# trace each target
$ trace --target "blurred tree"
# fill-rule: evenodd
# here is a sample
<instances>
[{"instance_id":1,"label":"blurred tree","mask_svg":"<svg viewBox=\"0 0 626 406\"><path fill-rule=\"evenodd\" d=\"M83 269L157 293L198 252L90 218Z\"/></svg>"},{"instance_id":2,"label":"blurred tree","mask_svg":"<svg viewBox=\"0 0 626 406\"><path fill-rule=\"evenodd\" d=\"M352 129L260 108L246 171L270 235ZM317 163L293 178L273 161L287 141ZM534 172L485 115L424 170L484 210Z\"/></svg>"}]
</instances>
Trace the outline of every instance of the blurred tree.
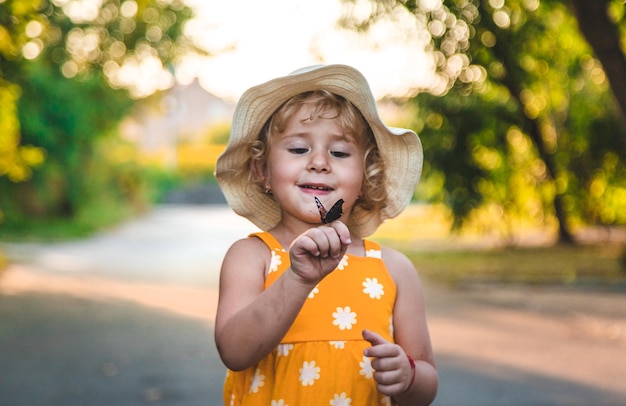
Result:
<instances>
[{"instance_id":1,"label":"blurred tree","mask_svg":"<svg viewBox=\"0 0 626 406\"><path fill-rule=\"evenodd\" d=\"M94 147L99 137L111 132L133 105L133 100L167 88L173 84L173 74L167 70L181 54L190 50L193 46L182 34L183 25L191 16L191 10L180 0L5 0L0 2L0 96L3 108L0 117L0 130L0 188L4 205L12 204L27 214L74 216L85 194L91 171L106 169L93 167ZM43 163L43 167L33 174L29 168ZM7 195L16 198L7 202Z\"/></svg>"},{"instance_id":2,"label":"blurred tree","mask_svg":"<svg viewBox=\"0 0 626 406\"><path fill-rule=\"evenodd\" d=\"M348 24L358 29L366 29L380 17L392 15L399 9L409 10L431 35L433 52L439 78L438 85L412 99L420 109L415 127L420 130L428 157L427 170L435 179L431 189L441 186L437 196L447 202L455 215L455 227L460 227L480 207L491 207L499 222L527 216L548 223L552 214L557 221L560 242L574 242L571 228L576 219L605 224L625 223L625 219L617 213L626 201L624 185L626 130L619 123L619 110L611 98L604 72L578 31L575 19L562 2L547 0L495 0L429 1L410 2L387 0L374 2L370 16L361 20L347 20ZM614 196L610 202L598 197ZM600 138L595 131L602 131Z\"/></svg>"},{"instance_id":3,"label":"blurred tree","mask_svg":"<svg viewBox=\"0 0 626 406\"><path fill-rule=\"evenodd\" d=\"M22 211L33 215L73 217L79 205L86 197L86 188L91 181L90 177L94 170L106 171L106 168L94 168L94 150L98 138L111 132L134 104L123 90L114 90L96 75L78 79L66 79L59 70L47 65L43 59L29 63L23 73L22 96L18 103L18 117L21 124L22 142L29 145L35 145L46 152L46 160L42 171L34 171L33 176L20 184L11 186L20 198Z\"/></svg>"},{"instance_id":4,"label":"blurred tree","mask_svg":"<svg viewBox=\"0 0 626 406\"><path fill-rule=\"evenodd\" d=\"M621 110L622 119L626 118L626 60L622 38L626 37L626 13L624 7L624 1L612 0L598 0L594 1L582 0L568 0L574 12L581 32L585 37L593 49L596 56L602 65Z\"/></svg>"},{"instance_id":5,"label":"blurred tree","mask_svg":"<svg viewBox=\"0 0 626 406\"><path fill-rule=\"evenodd\" d=\"M5 79L7 72L19 59L21 45L26 37L24 20L32 18L34 9L39 2L38 0L27 0L20 2L0 2L0 106L3 106L0 110L0 177L7 177L15 183L29 178L31 174L31 168L41 163L43 159L43 150L30 146L20 145L20 126L17 117L17 101L21 95L20 87Z\"/></svg>"}]
</instances>

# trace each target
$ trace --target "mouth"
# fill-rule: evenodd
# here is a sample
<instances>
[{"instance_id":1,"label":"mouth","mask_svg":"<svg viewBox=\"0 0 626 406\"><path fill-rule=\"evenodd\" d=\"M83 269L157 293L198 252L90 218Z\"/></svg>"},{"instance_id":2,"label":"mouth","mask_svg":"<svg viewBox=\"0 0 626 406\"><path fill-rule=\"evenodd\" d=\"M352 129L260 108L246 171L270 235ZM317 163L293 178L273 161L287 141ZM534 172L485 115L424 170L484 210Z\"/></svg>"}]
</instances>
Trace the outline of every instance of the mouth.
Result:
<instances>
[{"instance_id":1,"label":"mouth","mask_svg":"<svg viewBox=\"0 0 626 406\"><path fill-rule=\"evenodd\" d=\"M334 190L334 189L330 187L325 185L315 184L304 184L298 186L302 189L309 190L317 192L329 192Z\"/></svg>"}]
</instances>

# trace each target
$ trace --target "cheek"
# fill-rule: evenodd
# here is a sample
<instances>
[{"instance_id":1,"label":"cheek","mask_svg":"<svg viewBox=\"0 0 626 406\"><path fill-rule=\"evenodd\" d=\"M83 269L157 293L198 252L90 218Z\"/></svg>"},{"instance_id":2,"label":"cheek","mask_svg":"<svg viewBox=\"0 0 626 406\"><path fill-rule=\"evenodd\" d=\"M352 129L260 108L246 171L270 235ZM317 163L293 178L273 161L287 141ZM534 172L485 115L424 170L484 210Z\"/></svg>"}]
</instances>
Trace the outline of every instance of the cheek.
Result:
<instances>
[{"instance_id":1,"label":"cheek","mask_svg":"<svg viewBox=\"0 0 626 406\"><path fill-rule=\"evenodd\" d=\"M346 181L346 186L350 185L349 186L360 194L364 186L364 168L360 165L355 165L355 166L347 170L344 178Z\"/></svg>"},{"instance_id":2,"label":"cheek","mask_svg":"<svg viewBox=\"0 0 626 406\"><path fill-rule=\"evenodd\" d=\"M266 178L272 178L277 175L281 173L281 159L277 155L277 153L270 151L267 156L265 171Z\"/></svg>"},{"instance_id":3,"label":"cheek","mask_svg":"<svg viewBox=\"0 0 626 406\"><path fill-rule=\"evenodd\" d=\"M273 164L268 165L266 175L268 180L272 185L276 185L294 178L295 166L289 164L288 160L281 158L274 158L270 161Z\"/></svg>"}]
</instances>

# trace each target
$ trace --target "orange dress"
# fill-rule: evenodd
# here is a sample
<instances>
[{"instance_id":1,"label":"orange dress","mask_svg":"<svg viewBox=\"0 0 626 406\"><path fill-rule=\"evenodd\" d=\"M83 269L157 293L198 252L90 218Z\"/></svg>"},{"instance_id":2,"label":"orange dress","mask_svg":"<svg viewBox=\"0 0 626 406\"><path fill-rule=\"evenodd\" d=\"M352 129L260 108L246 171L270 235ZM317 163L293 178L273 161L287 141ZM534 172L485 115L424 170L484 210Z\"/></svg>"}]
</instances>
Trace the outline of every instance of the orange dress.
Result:
<instances>
[{"instance_id":1,"label":"orange dress","mask_svg":"<svg viewBox=\"0 0 626 406\"><path fill-rule=\"evenodd\" d=\"M363 350L371 345L361 337L362 330L366 329L376 332L389 341L393 342L393 328L392 317L396 294L396 286L381 257L380 244L365 240L366 257L345 255L336 269L321 281L309 295L296 319L277 347L256 365L243 371L227 371L224 389L224 405L285 406L326 405L341 406L392 405L391 399L377 391L369 358L363 355ZM251 235L262 239L271 251L271 263L266 278L265 287L270 286L290 266L289 255L269 232L264 232Z\"/></svg>"}]
</instances>

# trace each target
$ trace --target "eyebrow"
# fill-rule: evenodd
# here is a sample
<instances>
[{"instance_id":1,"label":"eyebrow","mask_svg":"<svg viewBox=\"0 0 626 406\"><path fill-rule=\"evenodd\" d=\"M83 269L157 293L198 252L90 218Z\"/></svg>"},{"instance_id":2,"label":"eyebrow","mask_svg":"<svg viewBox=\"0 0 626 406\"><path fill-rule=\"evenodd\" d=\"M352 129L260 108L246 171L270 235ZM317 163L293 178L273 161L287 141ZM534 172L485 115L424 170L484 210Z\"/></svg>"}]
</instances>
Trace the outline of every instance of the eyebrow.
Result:
<instances>
[{"instance_id":1,"label":"eyebrow","mask_svg":"<svg viewBox=\"0 0 626 406\"><path fill-rule=\"evenodd\" d=\"M331 134L332 141L342 141L350 143L359 144L356 138L352 135L348 133L343 132L340 134L335 133ZM289 134L284 133L280 134L283 136L280 138L284 140L294 138L305 138L310 137L310 133L304 132L299 132L295 133Z\"/></svg>"}]
</instances>

